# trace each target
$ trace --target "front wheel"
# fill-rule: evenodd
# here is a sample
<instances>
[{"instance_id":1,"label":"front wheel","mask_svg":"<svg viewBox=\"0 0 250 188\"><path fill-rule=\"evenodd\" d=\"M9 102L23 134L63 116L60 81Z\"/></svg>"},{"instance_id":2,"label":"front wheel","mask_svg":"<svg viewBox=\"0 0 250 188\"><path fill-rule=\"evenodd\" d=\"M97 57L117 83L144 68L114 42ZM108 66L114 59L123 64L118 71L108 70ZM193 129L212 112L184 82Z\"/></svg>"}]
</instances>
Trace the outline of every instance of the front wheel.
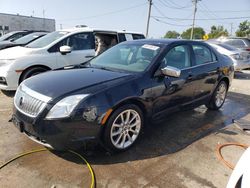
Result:
<instances>
[{"instance_id":1,"label":"front wheel","mask_svg":"<svg viewBox=\"0 0 250 188\"><path fill-rule=\"evenodd\" d=\"M45 68L41 67L35 67L31 68L25 71L21 77L20 82L20 83L24 80L31 77L44 72L49 71Z\"/></svg>"},{"instance_id":2,"label":"front wheel","mask_svg":"<svg viewBox=\"0 0 250 188\"><path fill-rule=\"evenodd\" d=\"M221 81L216 88L213 94L211 99L207 105L206 103L206 107L209 109L213 110L217 110L221 108L224 103L227 93L228 87L227 83L225 81Z\"/></svg>"},{"instance_id":3,"label":"front wheel","mask_svg":"<svg viewBox=\"0 0 250 188\"><path fill-rule=\"evenodd\" d=\"M143 116L142 112L138 106L132 104L128 104L121 107L114 111L114 112L110 117L106 125L106 127L104 131L104 139L105 145L109 150L117 152L122 151L124 151L131 147L136 141L140 135L142 131L144 121L143 120Z\"/></svg>"}]
</instances>

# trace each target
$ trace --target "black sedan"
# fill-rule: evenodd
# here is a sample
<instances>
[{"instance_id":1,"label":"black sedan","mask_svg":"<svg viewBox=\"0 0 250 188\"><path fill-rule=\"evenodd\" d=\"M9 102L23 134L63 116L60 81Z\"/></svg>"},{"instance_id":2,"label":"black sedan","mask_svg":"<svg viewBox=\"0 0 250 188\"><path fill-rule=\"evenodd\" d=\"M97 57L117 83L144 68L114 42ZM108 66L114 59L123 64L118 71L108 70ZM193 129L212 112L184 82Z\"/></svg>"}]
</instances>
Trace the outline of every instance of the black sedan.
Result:
<instances>
[{"instance_id":1,"label":"black sedan","mask_svg":"<svg viewBox=\"0 0 250 188\"><path fill-rule=\"evenodd\" d=\"M233 64L230 59L222 55L205 43L196 41L172 40L140 40L121 43L86 63L73 69L53 71L38 75L24 81L19 87L14 98L14 106L13 123L30 138L39 143L55 149L64 149L81 147L83 143L92 139L98 139L109 149L115 151L124 151L133 145L140 135L145 124L149 119L153 121L189 106L195 107L204 104L211 110L218 110L223 104L234 73Z\"/></svg>"},{"instance_id":2,"label":"black sedan","mask_svg":"<svg viewBox=\"0 0 250 188\"><path fill-rule=\"evenodd\" d=\"M49 32L35 32L31 33L15 40L13 41L4 41L0 42L0 50L16 46L24 46L43 36L47 34Z\"/></svg>"}]
</instances>

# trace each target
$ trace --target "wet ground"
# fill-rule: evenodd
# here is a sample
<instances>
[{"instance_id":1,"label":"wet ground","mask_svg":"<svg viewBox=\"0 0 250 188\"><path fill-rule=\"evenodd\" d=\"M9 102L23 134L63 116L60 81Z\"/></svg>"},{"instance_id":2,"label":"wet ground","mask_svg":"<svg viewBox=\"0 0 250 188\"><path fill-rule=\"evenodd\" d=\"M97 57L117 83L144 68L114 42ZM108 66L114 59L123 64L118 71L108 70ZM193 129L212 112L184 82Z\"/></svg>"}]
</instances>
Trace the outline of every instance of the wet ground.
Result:
<instances>
[{"instance_id":1,"label":"wet ground","mask_svg":"<svg viewBox=\"0 0 250 188\"><path fill-rule=\"evenodd\" d=\"M144 134L134 147L123 153L111 155L100 147L96 147L86 152L81 152L82 155L86 157L91 164L95 172L96 178L96 184L98 188L105 187L109 188L122 187L150 187L155 188L160 187L187 188L191 187L196 188L204 187L205 188L225 187L232 171L221 163L216 157L215 150L218 143L235 142L250 144L249 135L236 128L232 122L232 119L243 119L250 120L250 70L243 73L236 73L236 75L223 108L218 111L208 111L204 106L191 110L177 113L170 116L161 122L153 125L145 130ZM91 182L91 178L87 168L76 156L68 153L54 153L46 151L21 158L17 160L0 170L0 187L59 187L89 187ZM0 93L0 164L10 159L19 153L43 147L30 140L24 135L19 132L12 124L7 121L10 119L13 98L11 93L6 94ZM228 147L223 150L223 154L227 160L236 163L244 150L236 147Z\"/></svg>"}]
</instances>

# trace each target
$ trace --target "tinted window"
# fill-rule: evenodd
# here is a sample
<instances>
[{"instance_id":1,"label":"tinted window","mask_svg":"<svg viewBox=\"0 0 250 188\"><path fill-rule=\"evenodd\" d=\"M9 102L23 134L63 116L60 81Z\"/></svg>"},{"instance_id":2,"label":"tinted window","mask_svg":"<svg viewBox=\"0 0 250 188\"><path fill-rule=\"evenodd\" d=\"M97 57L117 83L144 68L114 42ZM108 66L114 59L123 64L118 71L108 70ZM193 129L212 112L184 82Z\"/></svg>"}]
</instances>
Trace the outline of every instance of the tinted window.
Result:
<instances>
[{"instance_id":1,"label":"tinted window","mask_svg":"<svg viewBox=\"0 0 250 188\"><path fill-rule=\"evenodd\" d=\"M164 66L170 66L175 67L181 69L186 68L191 66L190 60L190 56L189 47L186 45L179 45L181 46L177 46L171 49L164 58L163 61Z\"/></svg>"},{"instance_id":2,"label":"tinted window","mask_svg":"<svg viewBox=\"0 0 250 188\"><path fill-rule=\"evenodd\" d=\"M211 52L206 46L200 45L192 45L195 57L196 63L196 65L198 65L206 63L211 62L213 61Z\"/></svg>"},{"instance_id":3,"label":"tinted window","mask_svg":"<svg viewBox=\"0 0 250 188\"><path fill-rule=\"evenodd\" d=\"M70 46L73 52L74 51L81 50L94 49L95 45L95 43L93 33L79 33L66 38L61 41L52 47L47 51L52 52L58 52L60 47L66 45L66 46Z\"/></svg>"},{"instance_id":4,"label":"tinted window","mask_svg":"<svg viewBox=\"0 0 250 188\"><path fill-rule=\"evenodd\" d=\"M120 34L118 34L119 40L119 42L127 41L126 40L125 34L118 33Z\"/></svg>"},{"instance_id":5,"label":"tinted window","mask_svg":"<svg viewBox=\"0 0 250 188\"><path fill-rule=\"evenodd\" d=\"M73 51L77 50L81 50L94 49L95 46L93 33L78 33L80 34L76 34L69 37L67 41L68 42L68 46L70 46L72 50Z\"/></svg>"},{"instance_id":6,"label":"tinted window","mask_svg":"<svg viewBox=\"0 0 250 188\"><path fill-rule=\"evenodd\" d=\"M133 38L133 40L141 39L145 39L144 35L138 34L132 34Z\"/></svg>"}]
</instances>

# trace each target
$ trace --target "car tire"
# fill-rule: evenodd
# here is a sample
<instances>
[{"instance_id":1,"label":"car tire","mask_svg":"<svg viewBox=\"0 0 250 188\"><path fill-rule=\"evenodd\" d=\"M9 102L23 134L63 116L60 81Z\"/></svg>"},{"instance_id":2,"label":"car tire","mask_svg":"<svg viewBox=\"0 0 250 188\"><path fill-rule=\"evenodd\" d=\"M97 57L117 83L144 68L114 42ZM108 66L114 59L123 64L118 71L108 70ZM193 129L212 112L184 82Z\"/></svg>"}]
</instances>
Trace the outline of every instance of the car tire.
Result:
<instances>
[{"instance_id":1,"label":"car tire","mask_svg":"<svg viewBox=\"0 0 250 188\"><path fill-rule=\"evenodd\" d=\"M41 67L35 67L31 68L25 71L22 75L20 81L20 83L24 80L31 77L44 72L48 71L48 69Z\"/></svg>"},{"instance_id":2,"label":"car tire","mask_svg":"<svg viewBox=\"0 0 250 188\"><path fill-rule=\"evenodd\" d=\"M211 110L216 110L220 109L223 105L225 101L226 95L227 95L228 85L225 81L221 81L216 88L208 104L206 104L206 107Z\"/></svg>"},{"instance_id":3,"label":"car tire","mask_svg":"<svg viewBox=\"0 0 250 188\"><path fill-rule=\"evenodd\" d=\"M114 111L110 117L105 125L106 126L104 132L103 138L104 140L104 144L106 148L107 149L112 152L119 152L124 151L130 148L138 139L142 133L144 123L144 119L143 114L141 110L138 106L132 104L129 104L122 106Z\"/></svg>"}]
</instances>

